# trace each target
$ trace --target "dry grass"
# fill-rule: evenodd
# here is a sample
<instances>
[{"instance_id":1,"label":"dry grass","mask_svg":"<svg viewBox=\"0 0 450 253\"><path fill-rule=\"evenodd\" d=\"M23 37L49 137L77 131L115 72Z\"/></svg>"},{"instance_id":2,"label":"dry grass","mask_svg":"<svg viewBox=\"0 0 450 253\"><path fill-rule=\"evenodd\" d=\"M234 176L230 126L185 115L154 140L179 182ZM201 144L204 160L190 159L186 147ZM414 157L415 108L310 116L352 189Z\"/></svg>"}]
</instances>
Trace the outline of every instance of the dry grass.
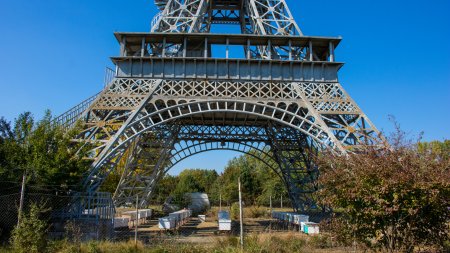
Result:
<instances>
[{"instance_id":1,"label":"dry grass","mask_svg":"<svg viewBox=\"0 0 450 253\"><path fill-rule=\"evenodd\" d=\"M77 246L66 242L58 242L53 245L49 252L66 253L137 253L221 253L274 253L309 252L313 253L336 252L347 252L355 250L334 245L329 236L324 235L318 236L307 236L302 234L287 232L288 233L266 234L254 234L250 235L245 238L245 248L241 250L238 237L234 236L226 236L220 237L210 243L191 243L174 240L157 241L150 245L144 245L139 242L136 246L133 241L120 243L108 242L91 242L82 244ZM0 249L0 252L13 252L6 249Z\"/></svg>"},{"instance_id":2,"label":"dry grass","mask_svg":"<svg viewBox=\"0 0 450 253\"><path fill-rule=\"evenodd\" d=\"M180 238L164 239L156 241L154 240L151 245L143 245L141 242L136 245L133 241L120 243L112 242L92 242L76 245L65 241L52 243L51 247L48 252L67 253L126 253L163 253L195 253L199 252L212 253L266 253L278 252L282 253L301 252L321 253L326 252L356 252L352 249L342 247L335 242L326 234L322 234L318 236L310 236L303 234L292 232L277 232L275 233L268 233L248 234L245 239L245 246L242 251L239 242L239 237L235 236L197 237L199 241L183 240ZM267 217L270 213L268 207L257 207L251 206L244 209L245 218L258 218ZM218 207L212 207L208 214L208 222L199 225L205 225L215 221L217 218ZM10 250L0 248L0 252L14 252ZM282 211L291 211L287 208Z\"/></svg>"},{"instance_id":3,"label":"dry grass","mask_svg":"<svg viewBox=\"0 0 450 253\"><path fill-rule=\"evenodd\" d=\"M245 242L244 252L259 252L263 253L276 252L284 253L293 252L309 252L313 253L332 252L349 252L349 248L340 247L331 241L331 238L325 235L317 236L309 236L302 234L291 232L287 232L285 233L280 233L272 234L268 233L260 234L253 234L246 237ZM221 242L217 245L228 245L229 251L222 251L225 252L239 252L238 238L234 237L229 237L225 239L229 241Z\"/></svg>"},{"instance_id":4,"label":"dry grass","mask_svg":"<svg viewBox=\"0 0 450 253\"><path fill-rule=\"evenodd\" d=\"M269 207L261 206L246 206L248 207L244 207L244 218L269 218L271 217L270 213L270 209ZM207 216L213 221L217 221L217 214L219 210L219 207L214 206L208 211ZM274 211L293 212L292 208L273 208L273 212ZM222 210L230 211L230 207L222 207ZM238 215L236 215L236 218L238 218Z\"/></svg>"}]
</instances>

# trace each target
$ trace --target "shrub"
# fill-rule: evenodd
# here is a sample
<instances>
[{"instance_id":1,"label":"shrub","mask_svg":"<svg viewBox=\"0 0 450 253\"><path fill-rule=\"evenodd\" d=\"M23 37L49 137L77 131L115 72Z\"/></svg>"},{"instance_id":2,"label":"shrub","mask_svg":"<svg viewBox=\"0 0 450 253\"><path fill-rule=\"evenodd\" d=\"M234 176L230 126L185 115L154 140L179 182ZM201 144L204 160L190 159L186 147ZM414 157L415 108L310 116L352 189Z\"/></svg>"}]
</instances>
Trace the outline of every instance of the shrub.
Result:
<instances>
[{"instance_id":1,"label":"shrub","mask_svg":"<svg viewBox=\"0 0 450 253\"><path fill-rule=\"evenodd\" d=\"M310 245L313 247L323 249L332 247L332 242L330 237L325 235L315 235L310 238Z\"/></svg>"},{"instance_id":2,"label":"shrub","mask_svg":"<svg viewBox=\"0 0 450 253\"><path fill-rule=\"evenodd\" d=\"M77 249L76 252L79 252L81 247L82 239L82 230L80 226L78 225L73 221L70 221L65 224L65 233L66 237L71 243L73 247Z\"/></svg>"},{"instance_id":3,"label":"shrub","mask_svg":"<svg viewBox=\"0 0 450 253\"><path fill-rule=\"evenodd\" d=\"M333 221L340 237L347 241L352 238L371 247L377 247L390 251L411 251L415 248L423 246L443 248L443 243L449 236L448 222L450 218L449 200L450 192L450 158L432 150L420 151L415 146L395 145L391 148L375 149L371 147L364 147L360 153L346 156L338 156L331 154L323 154L319 159L319 164L321 168L321 176L319 180L321 187L318 193L318 198L324 204L343 211Z\"/></svg>"},{"instance_id":4,"label":"shrub","mask_svg":"<svg viewBox=\"0 0 450 253\"><path fill-rule=\"evenodd\" d=\"M47 249L48 240L47 237L48 225L46 221L40 219L40 213L42 212L42 208L38 207L36 204L32 204L29 213L22 216L18 225L13 231L11 237L11 244L14 252L23 253L38 253L45 252Z\"/></svg>"},{"instance_id":5,"label":"shrub","mask_svg":"<svg viewBox=\"0 0 450 253\"><path fill-rule=\"evenodd\" d=\"M238 217L240 216L239 209L239 204L238 202L234 202L231 206L230 211L230 215L233 220L237 220L241 219Z\"/></svg>"},{"instance_id":6,"label":"shrub","mask_svg":"<svg viewBox=\"0 0 450 253\"><path fill-rule=\"evenodd\" d=\"M268 215L268 213L266 209L261 207L255 206L249 206L251 207L244 208L244 217L249 218L258 218L267 217Z\"/></svg>"},{"instance_id":7,"label":"shrub","mask_svg":"<svg viewBox=\"0 0 450 253\"><path fill-rule=\"evenodd\" d=\"M101 252L98 246L98 243L93 241L92 241L87 244L87 253L99 253Z\"/></svg>"}]
</instances>

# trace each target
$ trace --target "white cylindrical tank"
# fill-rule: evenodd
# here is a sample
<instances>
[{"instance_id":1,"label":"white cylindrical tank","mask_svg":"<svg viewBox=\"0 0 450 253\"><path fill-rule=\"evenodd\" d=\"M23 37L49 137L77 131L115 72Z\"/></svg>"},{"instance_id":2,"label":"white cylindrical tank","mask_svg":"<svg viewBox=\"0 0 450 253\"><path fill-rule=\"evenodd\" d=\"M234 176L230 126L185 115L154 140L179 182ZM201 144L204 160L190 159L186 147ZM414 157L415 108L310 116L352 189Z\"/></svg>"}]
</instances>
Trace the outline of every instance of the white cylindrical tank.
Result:
<instances>
[{"instance_id":1,"label":"white cylindrical tank","mask_svg":"<svg viewBox=\"0 0 450 253\"><path fill-rule=\"evenodd\" d=\"M187 198L189 201L190 199L188 208L194 212L192 213L202 213L209 209L210 208L210 204L208 196L206 193L189 193L188 195L187 193Z\"/></svg>"}]
</instances>

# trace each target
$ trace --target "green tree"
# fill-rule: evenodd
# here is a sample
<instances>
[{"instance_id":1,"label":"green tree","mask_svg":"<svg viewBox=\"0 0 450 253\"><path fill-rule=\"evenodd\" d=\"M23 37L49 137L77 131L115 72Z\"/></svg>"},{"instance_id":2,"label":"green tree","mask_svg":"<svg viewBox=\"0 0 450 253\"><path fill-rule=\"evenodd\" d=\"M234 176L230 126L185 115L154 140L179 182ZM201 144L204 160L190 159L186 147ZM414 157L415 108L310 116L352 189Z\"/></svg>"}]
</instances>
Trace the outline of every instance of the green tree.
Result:
<instances>
[{"instance_id":1,"label":"green tree","mask_svg":"<svg viewBox=\"0 0 450 253\"><path fill-rule=\"evenodd\" d=\"M161 204L170 196L172 196L172 194L179 181L179 176L165 175L158 184L155 188L153 196L153 201L156 203Z\"/></svg>"},{"instance_id":2,"label":"green tree","mask_svg":"<svg viewBox=\"0 0 450 253\"><path fill-rule=\"evenodd\" d=\"M288 200L288 196L287 192L286 187L283 182L279 175L274 172L273 170L269 169L266 173L262 175L264 179L262 186L262 191L257 198L257 202L260 204L269 205L271 197L272 199L272 205L279 201L281 197L286 200Z\"/></svg>"},{"instance_id":3,"label":"green tree","mask_svg":"<svg viewBox=\"0 0 450 253\"><path fill-rule=\"evenodd\" d=\"M223 205L234 202L238 200L238 178L241 177L243 196L244 201L249 204L263 204L268 205L271 195L274 202L279 200L281 196L287 200L288 196L283 182L278 174L254 156L258 157L257 151L251 151L252 153L239 156L229 161L223 172L219 176L215 170L189 169L183 171L177 176L165 176L156 187L152 199L158 203L162 203L168 196L174 196L180 202L186 193L193 192L203 192L207 193L212 204L218 205L221 196Z\"/></svg>"},{"instance_id":4,"label":"green tree","mask_svg":"<svg viewBox=\"0 0 450 253\"><path fill-rule=\"evenodd\" d=\"M220 178L220 182L216 184L222 193L222 196L225 201L237 201L238 197L238 191L237 186L238 178L241 177L243 197L244 201L253 204L264 204L269 202L270 194L275 198L276 193L280 193L279 188L284 189L281 179L274 171L261 161L249 154L246 154L233 159L229 162ZM253 152L260 152L258 151L250 151ZM260 196L265 195L264 198Z\"/></svg>"},{"instance_id":5,"label":"green tree","mask_svg":"<svg viewBox=\"0 0 450 253\"><path fill-rule=\"evenodd\" d=\"M233 159L229 161L220 178L219 189L220 193L221 191L223 201L230 203L238 200L238 185L237 185L239 174L240 176L240 170L239 166L237 166L236 162L236 158Z\"/></svg>"},{"instance_id":6,"label":"green tree","mask_svg":"<svg viewBox=\"0 0 450 253\"><path fill-rule=\"evenodd\" d=\"M0 189L5 189L10 187L10 185L6 185L6 182L17 179L11 176L11 172L13 167L12 162L10 159L10 155L12 151L11 148L11 139L13 134L10 122L6 121L2 116L0 119L0 177L4 183L0 184Z\"/></svg>"},{"instance_id":7,"label":"green tree","mask_svg":"<svg viewBox=\"0 0 450 253\"><path fill-rule=\"evenodd\" d=\"M4 141L4 140L9 138L14 135L13 134L10 122L7 121L4 117L0 117L0 141Z\"/></svg>"},{"instance_id":8,"label":"green tree","mask_svg":"<svg viewBox=\"0 0 450 253\"><path fill-rule=\"evenodd\" d=\"M186 205L188 200L186 199L185 198L186 193L199 192L204 192L204 187L203 187L196 181L194 176L190 174L188 174L181 177L180 178L178 183L172 194L176 203L181 205L184 206Z\"/></svg>"},{"instance_id":9,"label":"green tree","mask_svg":"<svg viewBox=\"0 0 450 253\"><path fill-rule=\"evenodd\" d=\"M204 192L209 193L215 180L216 180L218 176L217 172L213 170L195 169L188 169L183 171L179 174L180 181L185 179L183 178L188 177L192 177L192 178L198 185L198 191L200 192Z\"/></svg>"},{"instance_id":10,"label":"green tree","mask_svg":"<svg viewBox=\"0 0 450 253\"><path fill-rule=\"evenodd\" d=\"M422 153L427 152L431 152L443 160L445 160L449 159L450 153L450 140L443 140L445 141L420 142L418 143L417 148L418 152Z\"/></svg>"},{"instance_id":11,"label":"green tree","mask_svg":"<svg viewBox=\"0 0 450 253\"><path fill-rule=\"evenodd\" d=\"M28 174L28 183L35 186L50 186L65 190L70 188L74 189L81 181L83 173L89 168L89 161L82 160L83 152L76 156L76 152L81 149L79 145L74 145L71 141L78 131L77 127L68 132L52 123L52 117L50 112L46 112L45 116L36 123L31 113L27 112L19 115L15 122L13 128L5 119L0 120L0 175L3 181L19 181L24 172Z\"/></svg>"},{"instance_id":12,"label":"green tree","mask_svg":"<svg viewBox=\"0 0 450 253\"><path fill-rule=\"evenodd\" d=\"M29 138L29 151L30 155L28 165L32 172L37 175L34 183L46 185L57 185L62 187L66 187L70 185L75 185L80 183L84 173L89 169L90 162L84 160L79 156L75 156L79 146L73 146L71 139L75 132L66 133L63 129L52 124L52 118L50 112L47 112L44 118L36 124L35 128Z\"/></svg>"}]
</instances>

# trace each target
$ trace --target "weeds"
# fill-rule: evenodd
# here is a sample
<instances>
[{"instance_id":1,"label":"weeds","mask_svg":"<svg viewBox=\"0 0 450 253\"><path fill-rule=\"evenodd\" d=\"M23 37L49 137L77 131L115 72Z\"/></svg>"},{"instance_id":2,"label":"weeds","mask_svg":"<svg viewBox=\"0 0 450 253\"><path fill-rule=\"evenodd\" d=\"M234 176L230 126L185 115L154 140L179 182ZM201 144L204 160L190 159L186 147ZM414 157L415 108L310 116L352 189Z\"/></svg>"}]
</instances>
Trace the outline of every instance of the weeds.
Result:
<instances>
[{"instance_id":1,"label":"weeds","mask_svg":"<svg viewBox=\"0 0 450 253\"><path fill-rule=\"evenodd\" d=\"M281 234L251 234L245 237L245 246L242 252L239 242L239 238L235 236L219 237L216 242L208 245L189 243L180 243L176 241L157 241L150 245L143 245L141 242L136 245L133 241L118 243L104 241L104 242L93 241L81 244L80 247L67 241L62 241L48 246L48 252L65 253L160 253L268 253L315 252L319 253L326 252L346 252L346 248L331 248L330 238L326 236L308 236L296 233L285 233ZM2 251L0 248L0 252L16 252L11 250Z\"/></svg>"},{"instance_id":2,"label":"weeds","mask_svg":"<svg viewBox=\"0 0 450 253\"><path fill-rule=\"evenodd\" d=\"M32 204L30 210L28 214L22 215L21 220L17 227L13 230L11 238L11 243L13 251L19 253L36 253L45 252L47 248L48 241L47 236L48 225L46 221L40 219L40 215L43 209L35 204Z\"/></svg>"}]
</instances>

